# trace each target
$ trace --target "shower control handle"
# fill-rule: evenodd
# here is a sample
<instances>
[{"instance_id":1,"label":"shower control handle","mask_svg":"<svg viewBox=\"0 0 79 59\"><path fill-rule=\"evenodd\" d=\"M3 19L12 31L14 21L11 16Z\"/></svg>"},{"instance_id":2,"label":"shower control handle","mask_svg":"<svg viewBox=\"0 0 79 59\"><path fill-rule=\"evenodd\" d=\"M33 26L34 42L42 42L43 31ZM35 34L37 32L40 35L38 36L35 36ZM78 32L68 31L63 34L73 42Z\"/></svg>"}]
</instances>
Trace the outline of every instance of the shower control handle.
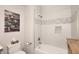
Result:
<instances>
[{"instance_id":1,"label":"shower control handle","mask_svg":"<svg viewBox=\"0 0 79 59\"><path fill-rule=\"evenodd\" d=\"M33 43L31 42L27 42L27 45L31 45Z\"/></svg>"},{"instance_id":2,"label":"shower control handle","mask_svg":"<svg viewBox=\"0 0 79 59\"><path fill-rule=\"evenodd\" d=\"M28 44L31 45L33 43L31 42Z\"/></svg>"}]
</instances>

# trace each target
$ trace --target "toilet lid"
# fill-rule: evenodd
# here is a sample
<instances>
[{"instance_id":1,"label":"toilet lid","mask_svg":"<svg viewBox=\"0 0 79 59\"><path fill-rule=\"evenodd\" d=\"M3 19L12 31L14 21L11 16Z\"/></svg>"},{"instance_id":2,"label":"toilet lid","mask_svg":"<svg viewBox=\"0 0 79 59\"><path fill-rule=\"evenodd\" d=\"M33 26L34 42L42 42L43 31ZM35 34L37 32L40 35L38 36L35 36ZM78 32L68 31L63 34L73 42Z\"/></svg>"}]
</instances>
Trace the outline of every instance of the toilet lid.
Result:
<instances>
[{"instance_id":1,"label":"toilet lid","mask_svg":"<svg viewBox=\"0 0 79 59\"><path fill-rule=\"evenodd\" d=\"M25 52L23 51L18 51L13 54L25 54Z\"/></svg>"}]
</instances>

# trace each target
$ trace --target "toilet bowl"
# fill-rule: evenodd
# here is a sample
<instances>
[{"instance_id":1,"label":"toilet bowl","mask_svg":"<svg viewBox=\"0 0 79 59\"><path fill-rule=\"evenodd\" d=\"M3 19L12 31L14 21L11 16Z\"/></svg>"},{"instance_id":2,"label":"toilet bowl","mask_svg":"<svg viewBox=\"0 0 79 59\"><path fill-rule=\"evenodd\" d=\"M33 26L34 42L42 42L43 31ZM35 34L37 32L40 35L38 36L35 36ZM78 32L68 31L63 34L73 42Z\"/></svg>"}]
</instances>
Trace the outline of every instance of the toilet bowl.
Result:
<instances>
[{"instance_id":1,"label":"toilet bowl","mask_svg":"<svg viewBox=\"0 0 79 59\"><path fill-rule=\"evenodd\" d=\"M14 44L9 44L7 47L7 53L10 54L25 54L25 53L21 48L21 43L19 42Z\"/></svg>"}]
</instances>

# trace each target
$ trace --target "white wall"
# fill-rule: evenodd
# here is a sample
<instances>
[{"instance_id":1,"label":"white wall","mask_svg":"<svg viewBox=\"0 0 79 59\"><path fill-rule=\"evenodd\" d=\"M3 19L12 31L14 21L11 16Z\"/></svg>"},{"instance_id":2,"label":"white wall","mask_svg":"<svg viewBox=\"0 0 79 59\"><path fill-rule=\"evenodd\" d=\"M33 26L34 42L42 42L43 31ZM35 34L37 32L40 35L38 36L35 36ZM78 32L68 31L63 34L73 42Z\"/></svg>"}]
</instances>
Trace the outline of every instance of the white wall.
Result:
<instances>
[{"instance_id":1,"label":"white wall","mask_svg":"<svg viewBox=\"0 0 79 59\"><path fill-rule=\"evenodd\" d=\"M46 43L51 45L54 46L64 49L68 48L67 47L67 43L66 39L69 38L70 38L71 34L71 24L52 24L50 25L42 25L41 28L41 39L43 43ZM61 26L62 28L61 33L55 33L55 27L57 26Z\"/></svg>"},{"instance_id":2,"label":"white wall","mask_svg":"<svg viewBox=\"0 0 79 59\"><path fill-rule=\"evenodd\" d=\"M32 44L25 47L25 50L27 50L27 53L33 53L34 51L34 6L33 6L29 5L31 6L25 6L25 41L26 39L25 44L28 42L32 43Z\"/></svg>"},{"instance_id":3,"label":"white wall","mask_svg":"<svg viewBox=\"0 0 79 59\"><path fill-rule=\"evenodd\" d=\"M41 26L40 24L36 24L34 25L35 27L34 31L35 30L34 36L35 38L34 37L35 41L35 46L38 46L38 38L40 38L41 34L40 36L41 30L40 32Z\"/></svg>"},{"instance_id":4,"label":"white wall","mask_svg":"<svg viewBox=\"0 0 79 59\"><path fill-rule=\"evenodd\" d=\"M22 43L22 47L25 51L25 52L29 53L33 53L34 51L34 6L29 5L31 6L25 6L21 5L23 6L19 5L20 6L17 5L13 6L15 5L10 6L12 5L3 5L5 6L0 6L0 43L3 47L4 49L3 53L7 53L7 48L6 50L7 45L12 39L13 38L14 38L21 41ZM4 30L4 11L5 9L16 13L20 14L20 32L9 32L5 33ZM28 46L27 45L26 43L28 42L31 42L32 44Z\"/></svg>"},{"instance_id":5,"label":"white wall","mask_svg":"<svg viewBox=\"0 0 79 59\"><path fill-rule=\"evenodd\" d=\"M76 38L79 39L79 6L78 5L76 6L77 5L71 7L72 19L73 21L71 25L71 30L72 38Z\"/></svg>"},{"instance_id":6,"label":"white wall","mask_svg":"<svg viewBox=\"0 0 79 59\"><path fill-rule=\"evenodd\" d=\"M6 50L8 49L6 49L7 45L12 39L13 38L14 38L21 41L22 42L24 42L24 7L19 5L19 6L14 5L16 6L11 6L5 5L7 6L3 5L5 6L0 6L0 43L3 47L4 48L3 53L7 53L7 51ZM5 15L4 17L4 11L5 9L16 13L20 14L20 32L9 32L5 33L4 30L4 19ZM24 43L22 43L22 47L24 47Z\"/></svg>"},{"instance_id":7,"label":"white wall","mask_svg":"<svg viewBox=\"0 0 79 59\"><path fill-rule=\"evenodd\" d=\"M41 33L40 31L41 35L41 40L45 43L50 44L50 45L59 47L63 49L66 49L67 47L67 41L66 43L67 40L66 39L71 37L71 23L62 23L62 20L61 23L57 24L53 23L55 24L45 24L41 25ZM70 6L42 6L41 13L42 17L43 16L42 20L52 20L55 19L53 20L61 18L62 19L67 17L71 17L71 10ZM62 33L58 34L55 33L55 28L56 24L58 26L62 26Z\"/></svg>"},{"instance_id":8,"label":"white wall","mask_svg":"<svg viewBox=\"0 0 79 59\"><path fill-rule=\"evenodd\" d=\"M71 10L72 18L71 19L73 20L71 26L71 33L72 37L76 36L77 34L77 8L78 10L77 6L71 6Z\"/></svg>"},{"instance_id":9,"label":"white wall","mask_svg":"<svg viewBox=\"0 0 79 59\"><path fill-rule=\"evenodd\" d=\"M73 20L71 26L71 30L72 38L79 38L79 6L75 6L77 5L71 7L72 19Z\"/></svg>"},{"instance_id":10,"label":"white wall","mask_svg":"<svg viewBox=\"0 0 79 59\"><path fill-rule=\"evenodd\" d=\"M41 13L43 17L43 19L55 19L59 18L70 17L71 16L71 12L70 14L71 10L70 7L72 6L64 5L47 5L45 6L40 7L42 8L42 9Z\"/></svg>"}]
</instances>

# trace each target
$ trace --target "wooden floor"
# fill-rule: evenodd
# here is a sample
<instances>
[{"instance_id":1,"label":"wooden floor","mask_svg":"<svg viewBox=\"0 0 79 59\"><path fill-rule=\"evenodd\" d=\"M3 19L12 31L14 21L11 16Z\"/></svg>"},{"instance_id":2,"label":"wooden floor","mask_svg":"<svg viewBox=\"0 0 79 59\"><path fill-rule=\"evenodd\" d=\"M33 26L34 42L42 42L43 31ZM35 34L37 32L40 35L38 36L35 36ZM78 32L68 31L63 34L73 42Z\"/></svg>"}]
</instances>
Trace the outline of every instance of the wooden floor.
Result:
<instances>
[{"instance_id":1,"label":"wooden floor","mask_svg":"<svg viewBox=\"0 0 79 59\"><path fill-rule=\"evenodd\" d=\"M68 53L71 54L79 54L79 39L67 39L68 47Z\"/></svg>"}]
</instances>

